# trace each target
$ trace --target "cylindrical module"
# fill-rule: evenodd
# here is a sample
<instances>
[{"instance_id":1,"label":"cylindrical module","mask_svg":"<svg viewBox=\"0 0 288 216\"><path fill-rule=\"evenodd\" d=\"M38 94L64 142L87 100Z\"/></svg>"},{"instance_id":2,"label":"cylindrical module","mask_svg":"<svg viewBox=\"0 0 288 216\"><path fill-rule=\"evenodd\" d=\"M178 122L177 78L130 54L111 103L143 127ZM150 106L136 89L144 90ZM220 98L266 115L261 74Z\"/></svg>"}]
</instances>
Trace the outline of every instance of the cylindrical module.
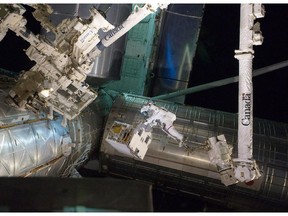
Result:
<instances>
[{"instance_id":1,"label":"cylindrical module","mask_svg":"<svg viewBox=\"0 0 288 216\"><path fill-rule=\"evenodd\" d=\"M65 127L62 126L62 117L54 115L54 120L49 120L43 112L37 115L30 111L8 106L3 100L7 96L7 92L0 89L0 177L9 177L58 176L65 177L71 175L72 171L77 168L87 159L91 151L96 147L97 140L99 139L102 126L102 120L97 114L87 108L76 118L72 121L68 121L68 125Z\"/></svg>"},{"instance_id":2,"label":"cylindrical module","mask_svg":"<svg viewBox=\"0 0 288 216\"><path fill-rule=\"evenodd\" d=\"M235 114L192 106L185 106L166 101L152 100L157 106L162 107L175 114L177 118L173 124L177 131L187 137L186 143L191 149L179 148L178 143L159 128L154 128L152 132L152 140L146 155L143 160L130 156L121 152L108 143L106 138L115 121L136 126L146 118L140 113L141 107L151 101L151 98L134 95L123 94L115 99L106 122L100 150L100 162L101 172L107 172L114 175L150 182L156 187L165 188L174 192L180 191L194 195L199 198L234 208L238 211L287 211L288 191L288 124L266 120L254 118L253 143L253 158L257 161L259 168L264 172L257 180L247 183L241 182L227 187L221 181L216 165L211 163L205 143L209 138L224 134L228 144L236 149L238 145L237 136L238 129L237 122L239 117ZM231 158L237 158L237 153L233 151Z\"/></svg>"}]
</instances>

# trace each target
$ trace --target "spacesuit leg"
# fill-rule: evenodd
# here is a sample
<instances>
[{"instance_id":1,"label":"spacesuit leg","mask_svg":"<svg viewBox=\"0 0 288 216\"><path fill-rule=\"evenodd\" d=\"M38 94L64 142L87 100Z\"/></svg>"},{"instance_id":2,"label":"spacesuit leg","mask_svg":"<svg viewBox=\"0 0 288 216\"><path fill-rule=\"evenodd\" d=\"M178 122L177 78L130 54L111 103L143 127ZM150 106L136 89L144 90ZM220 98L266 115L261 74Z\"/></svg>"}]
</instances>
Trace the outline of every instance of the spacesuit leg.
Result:
<instances>
[{"instance_id":1,"label":"spacesuit leg","mask_svg":"<svg viewBox=\"0 0 288 216\"><path fill-rule=\"evenodd\" d=\"M179 141L179 147L182 147L183 145L183 140L184 136L177 131L173 125L171 125L171 126L164 129L173 137L177 140Z\"/></svg>"}]
</instances>

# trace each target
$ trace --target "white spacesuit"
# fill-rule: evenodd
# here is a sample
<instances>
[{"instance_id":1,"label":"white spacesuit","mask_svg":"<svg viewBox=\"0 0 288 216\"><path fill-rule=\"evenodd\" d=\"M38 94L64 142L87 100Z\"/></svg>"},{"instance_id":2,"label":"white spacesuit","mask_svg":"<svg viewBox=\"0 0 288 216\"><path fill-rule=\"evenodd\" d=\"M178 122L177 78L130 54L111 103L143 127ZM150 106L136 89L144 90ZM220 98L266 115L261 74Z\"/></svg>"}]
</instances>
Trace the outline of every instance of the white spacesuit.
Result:
<instances>
[{"instance_id":1,"label":"white spacesuit","mask_svg":"<svg viewBox=\"0 0 288 216\"><path fill-rule=\"evenodd\" d=\"M148 127L160 126L162 130L172 138L178 142L179 142L179 147L182 147L184 139L184 136L177 131L173 125L173 124L176 119L176 115L173 113L163 108L157 106L151 103L146 104L142 107L140 112L144 115L148 117L144 123L145 126Z\"/></svg>"}]
</instances>

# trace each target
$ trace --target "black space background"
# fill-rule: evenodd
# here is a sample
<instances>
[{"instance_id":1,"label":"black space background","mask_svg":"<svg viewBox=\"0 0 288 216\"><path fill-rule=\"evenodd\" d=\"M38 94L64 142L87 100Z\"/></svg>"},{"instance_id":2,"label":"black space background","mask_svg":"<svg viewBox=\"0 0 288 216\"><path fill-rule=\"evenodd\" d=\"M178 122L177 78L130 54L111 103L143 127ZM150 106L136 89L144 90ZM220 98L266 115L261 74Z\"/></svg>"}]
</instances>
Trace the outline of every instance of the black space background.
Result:
<instances>
[{"instance_id":1,"label":"black space background","mask_svg":"<svg viewBox=\"0 0 288 216\"><path fill-rule=\"evenodd\" d=\"M193 86L238 75L238 60L234 58L234 50L239 48L239 36L240 4L206 4L197 48L197 52L193 64L193 69L190 78L189 86ZM288 59L288 4L264 4L266 12L265 17L257 20L261 25L261 30L264 37L264 41L262 45L253 47L255 52L253 62L253 68L257 69L277 63ZM254 104L254 116L261 118L284 122L288 123L288 68L284 68L253 78ZM213 109L236 113L238 112L238 83L236 83L189 95L186 98L186 104L190 104Z\"/></svg>"},{"instance_id":2,"label":"black space background","mask_svg":"<svg viewBox=\"0 0 288 216\"><path fill-rule=\"evenodd\" d=\"M234 50L239 48L239 28L240 4L206 4L203 20L198 43L197 52L193 62L193 68L190 78L189 86L194 86L221 79L238 75L238 62L234 57ZM264 38L264 43L260 46L254 46L255 54L253 61L253 67L256 69L286 60L288 60L288 4L265 4L266 13L265 17L258 20L261 24L261 28ZM253 79L254 91L254 116L267 119L284 122L288 123L288 68L284 68ZM186 97L186 104L193 105L235 113L237 113L238 107L238 84L237 83L213 89L190 95ZM28 58L22 50L28 48L29 44L16 36L13 32L8 32L6 36L0 44L0 67L17 72L31 68L34 64ZM174 194L164 193L154 190L154 196L155 200L163 200L155 206L155 211L203 211L204 207L204 203L200 201L184 195L179 195L175 198ZM35 33L40 32L40 27L39 23L33 22L28 22L27 27ZM31 10L28 6L27 19L32 19ZM225 211L225 209L216 209L216 211Z\"/></svg>"},{"instance_id":3,"label":"black space background","mask_svg":"<svg viewBox=\"0 0 288 216\"><path fill-rule=\"evenodd\" d=\"M190 77L189 87L238 75L238 62L234 57L234 50L239 48L239 30L240 8L240 4L206 4L196 54L193 63L193 68ZM253 61L253 68L256 69L271 65L288 59L288 4L264 4L266 12L265 17L257 20L261 23L261 30L264 37L264 43L260 46L254 46L255 54ZM253 78L254 98L254 116L261 118L284 122L288 123L288 67ZM238 83L236 83L188 95L185 102L187 104L235 113L238 113ZM6 36L0 44L0 67L17 72L31 68L34 64L28 58L22 50L28 48L29 44L16 36L13 32L8 32ZM40 29L40 24L29 20L33 20L31 13L32 9L26 6L27 12L25 14L28 20L27 27L35 33L39 33Z\"/></svg>"}]
</instances>

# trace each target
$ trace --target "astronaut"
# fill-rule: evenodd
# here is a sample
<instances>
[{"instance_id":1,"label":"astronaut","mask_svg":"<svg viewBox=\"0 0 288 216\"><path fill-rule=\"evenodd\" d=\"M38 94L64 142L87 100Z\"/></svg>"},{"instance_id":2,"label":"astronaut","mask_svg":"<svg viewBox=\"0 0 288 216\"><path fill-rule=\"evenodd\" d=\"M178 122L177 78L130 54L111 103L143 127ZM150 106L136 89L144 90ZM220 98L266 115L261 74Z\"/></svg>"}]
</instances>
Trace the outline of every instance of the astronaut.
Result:
<instances>
[{"instance_id":1,"label":"astronaut","mask_svg":"<svg viewBox=\"0 0 288 216\"><path fill-rule=\"evenodd\" d=\"M148 117L144 123L147 129L152 128L158 125L166 134L178 142L179 142L179 147L182 147L183 145L184 140L184 136L177 131L173 125L173 123L176 119L176 115L173 113L161 107L156 106L152 103L148 103L148 104L143 106L140 111L144 116Z\"/></svg>"}]
</instances>

